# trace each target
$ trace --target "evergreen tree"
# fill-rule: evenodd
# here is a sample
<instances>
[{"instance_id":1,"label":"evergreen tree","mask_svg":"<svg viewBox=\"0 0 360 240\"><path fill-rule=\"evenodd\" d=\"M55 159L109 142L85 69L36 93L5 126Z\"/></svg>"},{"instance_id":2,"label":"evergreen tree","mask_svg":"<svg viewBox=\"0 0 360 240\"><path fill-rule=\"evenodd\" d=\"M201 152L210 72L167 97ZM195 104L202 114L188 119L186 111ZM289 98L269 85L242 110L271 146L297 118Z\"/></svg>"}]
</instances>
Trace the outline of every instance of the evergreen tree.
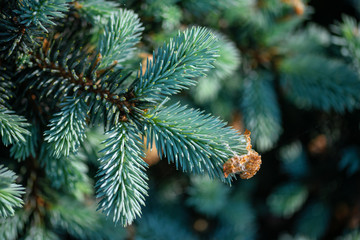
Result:
<instances>
[{"instance_id":1,"label":"evergreen tree","mask_svg":"<svg viewBox=\"0 0 360 240\"><path fill-rule=\"evenodd\" d=\"M149 149L156 148L160 157L166 159L185 172L206 175L230 184L237 172L247 171L252 158L239 165L243 167L224 174L223 166L226 161L234 156L246 154L250 149L245 136L240 134L221 120L203 112L177 103L169 103L169 97L196 84L196 78L205 76L206 72L211 69L218 54L216 36L207 28L193 27L179 33L154 51L151 59L143 66L136 68L136 46L139 42L144 29L137 14L132 11L121 8L116 3L103 1L32 0L22 1L1 1L1 50L0 60L1 72L0 131L4 148L3 161L7 167L1 165L0 176L1 181L0 196L1 227L0 236L7 239L56 239L68 236L85 239L113 238L117 231L105 231L107 224L102 219L107 215L116 225L128 226L139 216L148 196L148 178L146 173L148 166L144 160L144 138ZM98 169L96 175L88 175L89 158L86 154L87 138L92 128L97 125L102 126L105 136L99 157L94 164ZM92 190L92 180L96 181L96 195ZM20 175L17 183L14 172L6 167L13 169ZM96 212L94 194L98 200Z\"/></svg>"},{"instance_id":2,"label":"evergreen tree","mask_svg":"<svg viewBox=\"0 0 360 240\"><path fill-rule=\"evenodd\" d=\"M355 0L337 1L277 0L111 0L85 0L77 1L55 0L0 0L0 158L0 238L9 239L280 239L357 239L359 235L360 143L360 76L359 54L360 48L360 4ZM232 181L238 172L241 178L250 178L259 169L260 157L251 147L250 134L245 129L251 130L252 144L262 152L264 162L260 174L248 181ZM230 122L242 135L211 114L217 115ZM328 9L335 4L338 9L338 16ZM340 12L345 5L347 10L348 17Z\"/></svg>"}]
</instances>

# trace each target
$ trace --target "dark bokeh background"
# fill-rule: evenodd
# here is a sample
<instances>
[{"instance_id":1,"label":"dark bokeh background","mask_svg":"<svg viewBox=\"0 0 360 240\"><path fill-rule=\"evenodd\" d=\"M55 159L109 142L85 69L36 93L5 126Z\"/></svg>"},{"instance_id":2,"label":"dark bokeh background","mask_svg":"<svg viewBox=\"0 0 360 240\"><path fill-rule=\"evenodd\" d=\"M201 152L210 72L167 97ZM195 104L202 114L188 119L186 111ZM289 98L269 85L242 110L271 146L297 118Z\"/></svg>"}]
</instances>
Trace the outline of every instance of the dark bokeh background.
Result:
<instances>
[{"instance_id":1,"label":"dark bokeh background","mask_svg":"<svg viewBox=\"0 0 360 240\"><path fill-rule=\"evenodd\" d=\"M334 23L335 20L340 20L342 15L346 14L354 17L359 20L359 15L357 11L354 7L354 3L358 0L344 0L340 1L332 0L327 1L325 0L313 0L309 2L309 5L313 7L314 12L311 17L311 20L326 27Z\"/></svg>"}]
</instances>

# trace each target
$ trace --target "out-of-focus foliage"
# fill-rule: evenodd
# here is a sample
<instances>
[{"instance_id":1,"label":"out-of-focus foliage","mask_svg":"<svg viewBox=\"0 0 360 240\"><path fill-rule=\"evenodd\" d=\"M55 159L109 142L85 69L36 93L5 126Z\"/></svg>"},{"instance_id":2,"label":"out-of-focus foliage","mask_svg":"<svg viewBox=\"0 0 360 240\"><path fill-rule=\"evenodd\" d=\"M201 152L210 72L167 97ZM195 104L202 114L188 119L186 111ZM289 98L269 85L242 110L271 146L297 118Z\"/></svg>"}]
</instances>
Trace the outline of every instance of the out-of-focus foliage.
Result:
<instances>
[{"instance_id":1,"label":"out-of-focus foliage","mask_svg":"<svg viewBox=\"0 0 360 240\"><path fill-rule=\"evenodd\" d=\"M218 214L226 205L228 199L228 195L230 190L228 187L224 187L220 182L216 181L210 181L209 179L201 177L193 177L192 180L191 185L188 190L188 193L190 196L187 201L187 204L194 207L201 213L212 216Z\"/></svg>"},{"instance_id":2,"label":"out-of-focus foliage","mask_svg":"<svg viewBox=\"0 0 360 240\"><path fill-rule=\"evenodd\" d=\"M343 154L339 163L339 168L346 171L346 173L350 176L358 172L360 168L360 153L358 147L353 146L349 146L343 150Z\"/></svg>"},{"instance_id":3,"label":"out-of-focus foliage","mask_svg":"<svg viewBox=\"0 0 360 240\"><path fill-rule=\"evenodd\" d=\"M287 218L291 216L300 209L306 200L308 193L306 187L296 183L289 183L281 186L275 189L273 193L269 196L268 200L268 204L271 212L275 215L280 216Z\"/></svg>"},{"instance_id":4,"label":"out-of-focus foliage","mask_svg":"<svg viewBox=\"0 0 360 240\"><path fill-rule=\"evenodd\" d=\"M302 142L297 141L281 148L279 152L279 157L281 161L281 169L287 174L294 178L299 178L304 177L309 173L308 159L306 155L305 150L301 143Z\"/></svg>"}]
</instances>

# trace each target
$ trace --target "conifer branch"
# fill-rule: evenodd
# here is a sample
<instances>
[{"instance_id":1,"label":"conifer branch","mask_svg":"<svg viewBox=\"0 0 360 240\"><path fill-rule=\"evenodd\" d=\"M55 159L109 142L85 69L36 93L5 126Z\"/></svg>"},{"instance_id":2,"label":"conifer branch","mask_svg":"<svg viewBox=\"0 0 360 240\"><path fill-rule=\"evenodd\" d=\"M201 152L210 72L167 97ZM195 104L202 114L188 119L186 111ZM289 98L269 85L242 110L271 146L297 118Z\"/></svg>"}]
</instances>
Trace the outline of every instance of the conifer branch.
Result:
<instances>
[{"instance_id":1,"label":"conifer branch","mask_svg":"<svg viewBox=\"0 0 360 240\"><path fill-rule=\"evenodd\" d=\"M20 185L15 183L16 177L15 173L12 171L6 168L2 165L0 165L0 218L5 218L9 216L12 216L15 212L14 208L23 206L23 201L21 198L21 194L25 193L24 188Z\"/></svg>"},{"instance_id":2,"label":"conifer branch","mask_svg":"<svg viewBox=\"0 0 360 240\"><path fill-rule=\"evenodd\" d=\"M279 137L282 131L281 124L281 115L274 88L272 84L272 76L262 73L258 74L256 73L252 73L245 83L243 91L243 97L241 101L241 108L244 115L245 126L249 129L253 129L252 133L254 138L256 147L262 150L268 150L273 146Z\"/></svg>"},{"instance_id":3,"label":"conifer branch","mask_svg":"<svg viewBox=\"0 0 360 240\"><path fill-rule=\"evenodd\" d=\"M122 69L113 69L115 65L112 65L104 69L99 69L99 65L102 59L101 54L91 58L85 53L78 49L66 54L60 55L59 50L56 50L56 46L49 48L49 43L45 44L39 53L33 54L32 60L35 66L32 70L18 75L22 83L35 74L41 74L41 83L29 82L29 89L33 87L42 88L43 96L47 96L53 93L55 98L62 96L81 96L88 105L90 102L90 114L91 122L94 123L99 120L99 117L106 116L104 124L110 128L115 125L120 121L125 121L129 118L125 117L131 112L137 101L129 101L134 98L133 93L121 88L121 84L129 77L130 73L123 73ZM74 59L69 59L67 54L71 54ZM76 72L74 69L80 69ZM68 67L72 65L72 69Z\"/></svg>"},{"instance_id":4,"label":"conifer branch","mask_svg":"<svg viewBox=\"0 0 360 240\"><path fill-rule=\"evenodd\" d=\"M31 133L31 135L26 135L25 138L26 141L21 141L17 142L11 147L10 152L11 157L18 160L18 161L22 161L29 157L30 155L35 156L36 156L36 150L38 146L39 142L39 129L38 129L33 125L31 125L29 130Z\"/></svg>"},{"instance_id":5,"label":"conifer branch","mask_svg":"<svg viewBox=\"0 0 360 240\"><path fill-rule=\"evenodd\" d=\"M134 126L124 121L107 133L111 136L105 141L106 146L102 151L105 155L99 159L100 165L98 174L99 179L96 184L97 192L97 196L100 200L98 207L108 216L113 214L113 221L118 222L125 226L132 223L136 216L140 216L141 210L141 205L145 205L145 196L147 196L147 177L145 172L146 164L142 158L143 154L142 143L139 137L139 132Z\"/></svg>"},{"instance_id":6,"label":"conifer branch","mask_svg":"<svg viewBox=\"0 0 360 240\"><path fill-rule=\"evenodd\" d=\"M342 113L346 110L350 111L360 107L360 96L358 93L358 89L360 89L360 82L358 79L358 75L344 63L333 59L329 59L322 56L307 55L290 58L283 62L281 66L282 76L282 83L286 96L298 106L304 108L311 108L311 107L327 111L333 110L337 112Z\"/></svg>"},{"instance_id":7,"label":"conifer branch","mask_svg":"<svg viewBox=\"0 0 360 240\"><path fill-rule=\"evenodd\" d=\"M9 7L15 7L15 9L5 9L3 16L0 20L0 29L2 34L0 36L0 43L4 43L4 48L0 50L1 51L8 50L7 56L9 56L13 53L15 49L19 47L26 51L31 49L29 46L37 43L39 38L44 36L48 31L48 27L56 25L53 19L64 17L64 12L68 11L68 3L71 0L38 0L34 1L30 0L25 0L20 2L9 4Z\"/></svg>"},{"instance_id":8,"label":"conifer branch","mask_svg":"<svg viewBox=\"0 0 360 240\"><path fill-rule=\"evenodd\" d=\"M103 20L112 15L119 8L119 4L117 2L102 0L81 0L77 1L72 1L71 3L74 8L79 12L81 16L87 19L87 20L95 25L103 22Z\"/></svg>"},{"instance_id":9,"label":"conifer branch","mask_svg":"<svg viewBox=\"0 0 360 240\"><path fill-rule=\"evenodd\" d=\"M146 71L133 83L131 88L138 99L145 100L152 103L161 102L167 96L175 94L182 90L194 85L197 82L192 78L204 76L204 72L213 67L212 64L217 56L216 38L212 32L204 28L194 27L184 32L180 33L167 44L157 49L153 54L153 61L148 61Z\"/></svg>"},{"instance_id":10,"label":"conifer branch","mask_svg":"<svg viewBox=\"0 0 360 240\"><path fill-rule=\"evenodd\" d=\"M68 11L68 6L67 2L70 2L70 0L38 0L34 1L30 0L24 0L19 3L19 10L15 10L13 11L19 15L18 19L19 23L24 25L25 27L32 26L40 28L45 32L49 32L45 26L56 25L52 20L55 18L60 18L64 17L63 11L64 12Z\"/></svg>"},{"instance_id":11,"label":"conifer branch","mask_svg":"<svg viewBox=\"0 0 360 240\"><path fill-rule=\"evenodd\" d=\"M333 26L333 31L338 35L333 37L334 42L342 47L341 53L346 57L350 57L350 58L357 70L360 75L360 54L358 50L360 47L360 39L359 35L360 31L360 25L355 19L348 16L343 16L342 22L337 24Z\"/></svg>"},{"instance_id":12,"label":"conifer branch","mask_svg":"<svg viewBox=\"0 0 360 240\"><path fill-rule=\"evenodd\" d=\"M45 139L50 145L50 149L49 149L52 153L51 155L57 158L63 157L68 157L72 153L76 153L83 139L84 141L87 116L88 107L87 106L82 99L68 97L61 105L62 108L60 112L55 114L49 125L52 128L44 133Z\"/></svg>"},{"instance_id":13,"label":"conifer branch","mask_svg":"<svg viewBox=\"0 0 360 240\"><path fill-rule=\"evenodd\" d=\"M241 62L240 53L236 47L234 42L230 41L226 36L220 33L214 32L218 40L219 52L218 51L219 56L214 63L214 68L207 72L207 76L202 77L198 79L198 83L194 89L194 94L192 94L194 99L197 103L206 103L210 101L217 101L219 92L223 89L222 86L229 78L234 76L239 67Z\"/></svg>"},{"instance_id":14,"label":"conifer branch","mask_svg":"<svg viewBox=\"0 0 360 240\"><path fill-rule=\"evenodd\" d=\"M13 96L13 92L12 91L14 87L14 85L10 80L13 74L8 71L9 69L6 68L6 65L1 62L1 59L0 62L0 107L8 107L8 100Z\"/></svg>"},{"instance_id":15,"label":"conifer branch","mask_svg":"<svg viewBox=\"0 0 360 240\"><path fill-rule=\"evenodd\" d=\"M115 14L111 15L105 28L104 34L101 36L99 47L99 51L102 56L102 60L99 68L103 68L109 66L114 62L121 63L133 56L134 47L140 40L141 34L144 28L143 28L139 18L133 11L121 9L120 11Z\"/></svg>"},{"instance_id":16,"label":"conifer branch","mask_svg":"<svg viewBox=\"0 0 360 240\"><path fill-rule=\"evenodd\" d=\"M42 54L37 54L32 60L42 71L49 72L53 75L56 75L61 78L67 82L59 82L57 79L49 78L51 79L43 79L44 83L39 86L45 88L49 86L57 86L61 83L67 87L64 89L60 89L65 93L70 93L72 89L76 93L80 94L86 92L92 93L99 97L98 98L105 99L113 104L117 105L121 105L121 101L120 97L106 89L101 85L101 81L98 81L98 77L99 78L107 73L112 69L113 65L106 69L95 71L97 69L100 62L102 58L100 54L93 58L92 63L88 58L90 57L88 56L82 59L78 59L77 61L85 65L87 64L90 65L86 74L84 69L79 73L68 67L69 64L63 63L65 64L59 65L58 59L53 59L56 61L52 61L48 58ZM45 48L44 51L46 54L49 49ZM83 51L81 54L87 55ZM66 56L62 56L61 58L66 58ZM122 75L118 78L122 79ZM37 69L33 71L38 72ZM78 53L71 53L74 54L80 54ZM48 96L50 94L47 92Z\"/></svg>"},{"instance_id":17,"label":"conifer branch","mask_svg":"<svg viewBox=\"0 0 360 240\"><path fill-rule=\"evenodd\" d=\"M244 154L246 151L246 140L243 135L239 135L234 129L227 127L225 123L218 119L197 110L191 109L176 104L169 107L157 109L149 114L143 129L147 137L147 145L151 148L154 141L159 155L162 158L166 157L169 162L175 162L176 168L180 167L186 172L201 174L207 173L212 178L218 178L224 181L228 181L224 178L223 169L223 165L228 159L237 154Z\"/></svg>"},{"instance_id":18,"label":"conifer branch","mask_svg":"<svg viewBox=\"0 0 360 240\"><path fill-rule=\"evenodd\" d=\"M19 239L19 236L24 229L26 222L27 221L29 216L28 215L25 211L19 210L13 216L5 218L0 218L0 237L1 239L12 240Z\"/></svg>"},{"instance_id":19,"label":"conifer branch","mask_svg":"<svg viewBox=\"0 0 360 240\"><path fill-rule=\"evenodd\" d=\"M65 156L55 157L53 155L53 146L49 146L47 143L43 143L38 159L40 165L45 171L47 178L51 180L51 186L57 189L61 189L62 188L70 192L75 191L79 183L88 183L89 181L87 174L88 166L77 157L69 156L71 157L63 157Z\"/></svg>"},{"instance_id":20,"label":"conifer branch","mask_svg":"<svg viewBox=\"0 0 360 240\"><path fill-rule=\"evenodd\" d=\"M14 111L8 110L5 108L1 108L0 106L0 134L2 138L2 141L5 146L18 142L24 142L25 140L25 136L23 135L30 135L30 133L25 127L29 126L29 125L24 117L14 114Z\"/></svg>"},{"instance_id":21,"label":"conifer branch","mask_svg":"<svg viewBox=\"0 0 360 240\"><path fill-rule=\"evenodd\" d=\"M28 231L24 240L31 240L36 239L45 240L43 239L52 240L57 240L59 239L57 235L52 231L46 228L46 226L42 223L43 224L32 225Z\"/></svg>"},{"instance_id":22,"label":"conifer branch","mask_svg":"<svg viewBox=\"0 0 360 240\"><path fill-rule=\"evenodd\" d=\"M58 203L50 209L50 222L52 226L56 229L62 229L67 232L74 237L81 239L103 239L100 233L98 233L100 229L100 215L92 208L82 206L74 199L62 198ZM76 214L73 213L76 212Z\"/></svg>"}]
</instances>

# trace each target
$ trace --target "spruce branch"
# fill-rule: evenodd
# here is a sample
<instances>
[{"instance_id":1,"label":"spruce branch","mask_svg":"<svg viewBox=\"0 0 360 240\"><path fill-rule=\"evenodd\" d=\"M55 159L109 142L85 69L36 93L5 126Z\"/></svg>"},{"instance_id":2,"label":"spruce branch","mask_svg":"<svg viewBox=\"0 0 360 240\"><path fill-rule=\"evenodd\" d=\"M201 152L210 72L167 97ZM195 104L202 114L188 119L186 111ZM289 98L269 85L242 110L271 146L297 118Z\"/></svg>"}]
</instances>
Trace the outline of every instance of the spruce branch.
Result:
<instances>
[{"instance_id":1,"label":"spruce branch","mask_svg":"<svg viewBox=\"0 0 360 240\"><path fill-rule=\"evenodd\" d=\"M0 49L0 51L8 50L7 56L9 56L13 53L15 49L20 48L24 51L30 50L32 45L37 44L39 38L42 37L49 32L49 27L56 25L53 20L56 18L60 18L64 17L64 13L68 11L68 4L69 0L25 0L15 3L9 4L10 9L5 8L2 12L2 17L0 20L0 43L4 43L4 47ZM16 6L14 10L10 8Z\"/></svg>"},{"instance_id":2,"label":"spruce branch","mask_svg":"<svg viewBox=\"0 0 360 240\"><path fill-rule=\"evenodd\" d=\"M14 208L23 206L23 201L21 198L21 194L25 194L24 188L20 185L15 183L16 177L15 173L2 165L0 165L0 218L3 218L14 215L15 211Z\"/></svg>"},{"instance_id":3,"label":"spruce branch","mask_svg":"<svg viewBox=\"0 0 360 240\"><path fill-rule=\"evenodd\" d=\"M118 124L115 128L108 132L109 138L105 141L106 145L102 151L105 155L99 159L100 165L98 175L99 179L96 184L97 192L97 196L100 200L98 207L108 216L113 214L113 221L118 222L125 226L131 224L135 218L141 214L141 205L145 205L145 196L147 196L147 177L145 172L146 164L142 159L143 153L141 140L139 137L139 131L132 125L126 122Z\"/></svg>"},{"instance_id":4,"label":"spruce branch","mask_svg":"<svg viewBox=\"0 0 360 240\"><path fill-rule=\"evenodd\" d=\"M76 95L85 91L86 92L99 93L98 85L96 85L96 70L102 55L90 56L80 45L78 48L66 46L66 42L61 38L57 41L50 39L44 39L42 48L39 49L39 51L31 53L31 60L33 67L19 73L18 78L20 83L28 81L28 89L34 88L41 89L41 98L53 94L55 98L70 95ZM34 75L40 78L41 81L35 82L31 80ZM59 52L61 48L63 52Z\"/></svg>"},{"instance_id":5,"label":"spruce branch","mask_svg":"<svg viewBox=\"0 0 360 240\"><path fill-rule=\"evenodd\" d=\"M8 100L13 96L13 92L12 91L14 87L14 84L9 80L11 79L13 74L10 72L8 70L5 64L3 65L0 59L0 108L3 107L8 107Z\"/></svg>"},{"instance_id":6,"label":"spruce branch","mask_svg":"<svg viewBox=\"0 0 360 240\"><path fill-rule=\"evenodd\" d=\"M86 164L77 157L75 157L72 155L68 157L60 156L62 157L53 157L53 151L52 146L46 143L43 143L38 159L42 168L44 168L47 178L51 180L51 184L53 188L59 189L61 188L68 191L72 192L76 191L79 183L88 183L89 181L87 174L88 168Z\"/></svg>"},{"instance_id":7,"label":"spruce branch","mask_svg":"<svg viewBox=\"0 0 360 240\"><path fill-rule=\"evenodd\" d=\"M342 114L345 110L351 111L360 107L360 96L358 92L360 85L357 74L344 63L340 61L323 57L318 55L301 55L290 58L283 62L280 68L282 73L281 80L281 84L287 97L297 105L302 108L314 108L329 111L333 110Z\"/></svg>"},{"instance_id":8,"label":"spruce branch","mask_svg":"<svg viewBox=\"0 0 360 240\"><path fill-rule=\"evenodd\" d=\"M27 221L29 216L28 215L25 211L19 210L13 216L5 218L0 218L0 238L3 239L10 240L14 240L19 239L19 235L21 234L24 229L26 222Z\"/></svg>"},{"instance_id":9,"label":"spruce branch","mask_svg":"<svg viewBox=\"0 0 360 240\"><path fill-rule=\"evenodd\" d=\"M217 56L217 52L216 39L213 33L205 28L194 27L180 33L176 37L171 39L169 43L157 49L153 54L153 61L148 61L145 73L138 78L132 85L131 89L134 93L137 99L144 100L153 103L161 102L167 96L172 95L195 84L197 82L192 78L204 76L204 72L213 67L212 64Z\"/></svg>"},{"instance_id":10,"label":"spruce branch","mask_svg":"<svg viewBox=\"0 0 360 240\"><path fill-rule=\"evenodd\" d=\"M293 32L289 32L289 36L287 36L287 40L281 44L277 44L278 51L282 54L291 55L295 53L299 53L304 54L304 53L313 54L323 54L326 52L326 48L330 46L331 40L331 36L329 32L324 28L315 24L309 24L305 29L301 29L297 31Z\"/></svg>"},{"instance_id":11,"label":"spruce branch","mask_svg":"<svg viewBox=\"0 0 360 240\"><path fill-rule=\"evenodd\" d=\"M194 100L199 103L205 103L209 101L217 101L218 96L224 81L229 79L233 75L239 67L241 62L239 50L236 48L235 43L230 40L224 35L218 32L214 32L218 40L219 52L218 51L219 56L214 63L214 68L207 72L207 76L202 77L198 79L198 83L194 89Z\"/></svg>"},{"instance_id":12,"label":"spruce branch","mask_svg":"<svg viewBox=\"0 0 360 240\"><path fill-rule=\"evenodd\" d=\"M218 56L216 60L213 64L214 68L211 69L204 78L209 78L207 77L213 78L226 79L224 78L229 77L237 70L241 63L241 52L237 49L236 44L223 34L219 32L213 32L218 40L217 44L218 46Z\"/></svg>"},{"instance_id":13,"label":"spruce branch","mask_svg":"<svg viewBox=\"0 0 360 240\"><path fill-rule=\"evenodd\" d=\"M181 22L183 15L182 17L181 8L177 5L178 1L179 0L154 0L146 2L146 8L144 8L143 16L147 17L151 17L154 19L154 23L157 25L161 25L164 33L169 32L175 33L174 32L175 30L180 28L180 20Z\"/></svg>"},{"instance_id":14,"label":"spruce branch","mask_svg":"<svg viewBox=\"0 0 360 240\"><path fill-rule=\"evenodd\" d=\"M234 6L229 8L225 8L225 16L229 21L233 23L237 22L242 24L242 29L244 29L244 32L250 36L271 27L274 23L275 18L282 14L284 10L284 4L279 1L272 1L271 5L264 1L259 2L255 0L245 0L234 2Z\"/></svg>"},{"instance_id":15,"label":"spruce branch","mask_svg":"<svg viewBox=\"0 0 360 240\"><path fill-rule=\"evenodd\" d=\"M84 141L87 116L88 107L81 98L73 98L67 97L64 102L60 105L62 108L60 112L55 114L49 125L50 130L44 132L45 138L44 140L48 142L50 146L51 155L57 158L63 157L68 157L72 153L76 153L83 139Z\"/></svg>"},{"instance_id":16,"label":"spruce branch","mask_svg":"<svg viewBox=\"0 0 360 240\"><path fill-rule=\"evenodd\" d=\"M24 238L24 240L59 240L59 237L52 231L46 228L47 227L43 224L38 224L40 225L35 225L31 226L26 235Z\"/></svg>"},{"instance_id":17,"label":"spruce branch","mask_svg":"<svg viewBox=\"0 0 360 240\"><path fill-rule=\"evenodd\" d=\"M18 73L17 76L19 82L27 84L26 92L34 88L40 90L40 99L45 98L51 98L57 101L63 102L66 97L82 98L89 108L88 114L90 118L90 124L100 123L100 120L105 119L103 122L105 128L111 128L119 122L127 119L127 115L131 112L133 104L128 100L134 97L132 93L121 87L122 83L129 77L131 73L127 73L120 69L114 69L114 64L104 69L98 69L99 65L102 59L101 54L90 55L84 51L87 49L77 48L71 48L65 45L64 39L52 40L45 39L43 43L43 47L38 51L31 54L31 61L33 66ZM34 75L38 77L36 82L33 78ZM64 49L60 52L60 48Z\"/></svg>"},{"instance_id":18,"label":"spruce branch","mask_svg":"<svg viewBox=\"0 0 360 240\"><path fill-rule=\"evenodd\" d=\"M76 200L72 199L65 198L61 198L59 202L50 209L50 223L54 229L62 229L67 232L74 237L81 239L103 239L99 233L100 229L100 216L95 210L95 208L85 207L80 205Z\"/></svg>"},{"instance_id":19,"label":"spruce branch","mask_svg":"<svg viewBox=\"0 0 360 240\"><path fill-rule=\"evenodd\" d=\"M336 36L333 36L333 42L338 45L342 47L341 53L346 57L350 57L351 60L359 73L360 73L360 54L358 49L360 48L360 38L359 34L360 28L360 24L356 22L354 18L347 16L343 16L342 21L334 25L332 29Z\"/></svg>"},{"instance_id":20,"label":"spruce branch","mask_svg":"<svg viewBox=\"0 0 360 240\"><path fill-rule=\"evenodd\" d=\"M26 142L24 134L25 135L30 135L30 133L25 127L29 126L29 125L24 117L14 114L14 111L9 110L5 108L0 108L0 132L2 139L2 141L5 146L19 142Z\"/></svg>"},{"instance_id":21,"label":"spruce branch","mask_svg":"<svg viewBox=\"0 0 360 240\"><path fill-rule=\"evenodd\" d=\"M115 62L121 63L133 56L134 47L140 40L141 34L144 29L137 14L130 10L121 9L121 10L111 15L105 28L105 30L100 40L99 47L99 51L102 56L102 60L99 68L107 67Z\"/></svg>"},{"instance_id":22,"label":"spruce branch","mask_svg":"<svg viewBox=\"0 0 360 240\"><path fill-rule=\"evenodd\" d=\"M246 151L246 140L244 135L239 135L234 129L227 127L225 123L220 120L198 110L190 109L186 107L176 104L171 106L157 109L152 112L150 112L143 127L143 130L147 137L147 143L148 147L152 148L152 143L154 142L159 155L162 158L166 157L169 162L175 162L176 168L181 167L184 172L188 172L200 174L206 173L212 178L218 178L225 182L223 171L223 164L230 158L236 154L244 154Z\"/></svg>"},{"instance_id":23,"label":"spruce branch","mask_svg":"<svg viewBox=\"0 0 360 240\"><path fill-rule=\"evenodd\" d=\"M241 103L241 109L244 115L245 126L249 129L254 129L252 131L256 147L263 150L268 150L275 144L281 133L281 115L274 88L272 84L272 76L264 73L256 74L258 73L254 73L245 81L243 92L243 97Z\"/></svg>"},{"instance_id":24,"label":"spruce branch","mask_svg":"<svg viewBox=\"0 0 360 240\"><path fill-rule=\"evenodd\" d=\"M25 137L25 141L21 141L17 142L11 147L10 152L10 156L19 161L23 161L31 155L34 157L35 155L36 157L36 150L38 146L39 142L39 129L34 125L29 126L29 130L31 133L31 135L26 135Z\"/></svg>"},{"instance_id":25,"label":"spruce branch","mask_svg":"<svg viewBox=\"0 0 360 240\"><path fill-rule=\"evenodd\" d=\"M100 62L101 58L100 54L91 57L80 49L66 49L70 51L60 55L60 49L53 49L56 53L53 55L49 48L45 47L40 53L33 56L32 61L37 67L31 69L19 76L21 82L25 81L35 75L42 76L43 78L40 84L36 85L38 89L43 88L43 92L42 96L47 96L54 92L61 96L73 95L84 93L82 92L94 94L98 100L101 99L108 99L111 103L116 104L120 101L118 96L110 92L103 86L101 84L102 77L112 80L117 77L120 81L124 81L123 77L119 74L121 70L117 71L110 76L106 75L112 68L111 66L109 69L96 71ZM35 83L33 82L29 84L29 89L34 87ZM63 45L59 44L59 48ZM44 46L49 45L44 43ZM85 97L87 100L89 97Z\"/></svg>"},{"instance_id":26,"label":"spruce branch","mask_svg":"<svg viewBox=\"0 0 360 240\"><path fill-rule=\"evenodd\" d=\"M74 7L80 14L83 17L87 19L87 20L95 25L107 20L106 18L112 15L118 9L119 5L118 3L112 1L98 0L81 0L79 1L72 1L71 3Z\"/></svg>"},{"instance_id":27,"label":"spruce branch","mask_svg":"<svg viewBox=\"0 0 360 240\"><path fill-rule=\"evenodd\" d=\"M32 53L31 60L34 66L21 72L17 75L20 83L26 82L28 86L27 90L35 87L41 91L41 98L52 96L56 100L63 101L63 97L78 97L83 98L85 103L89 106L90 123L94 124L98 122L102 119L107 119L103 122L105 127L111 128L116 125L119 121L125 121L136 101L130 102L134 95L126 89L121 87L123 83L131 74L121 69L114 69L116 63L102 69L98 69L102 59L101 54L90 55L84 51L87 49L77 48L71 48L63 44L66 44L62 39L56 40L49 40L45 39L42 48L37 52ZM31 78L35 75L39 77L40 81L35 81ZM65 49L60 53L61 48Z\"/></svg>"},{"instance_id":28,"label":"spruce branch","mask_svg":"<svg viewBox=\"0 0 360 240\"><path fill-rule=\"evenodd\" d=\"M48 29L45 27L52 25L57 25L52 21L56 18L61 18L65 16L64 14L68 9L68 4L67 4L70 0L24 0L19 3L19 10L15 10L13 11L19 15L18 19L19 23L26 27L33 26L37 28L41 28L44 32L48 33Z\"/></svg>"},{"instance_id":29,"label":"spruce branch","mask_svg":"<svg viewBox=\"0 0 360 240\"><path fill-rule=\"evenodd\" d=\"M90 116L92 120L96 118L103 117L112 121L105 121L105 124L109 123L110 128L116 125L119 121L126 121L133 111L136 111L142 103L151 102L155 103L151 96L160 101L164 96L173 94L195 83L192 77L203 76L203 71L212 67L211 64L216 56L215 39L212 33L205 29L201 28L193 28L180 34L167 45L157 51L154 56L162 55L162 60L157 61L148 68L145 74L133 82L129 90L119 88L129 75L121 73L121 70L110 71L110 69L98 69L103 59L100 53L92 60L87 57L81 57L81 49L66 50L62 57L56 48L62 45L44 43L39 53L34 54L32 60L37 67L21 76L22 82L35 74L43 74L43 79L41 83L37 84L37 88L43 88L44 94L49 95L54 91L56 96L71 94L71 90L75 92L75 95L83 92L87 93L85 100L93 103ZM158 76L152 77L146 80L146 76L154 76L152 72L160 70ZM62 77L59 79L52 77L54 75ZM28 86L35 86L35 81ZM148 106L147 106L140 108L145 110ZM105 113L99 110L106 109ZM71 58L67 57L71 52ZM38 68L43 69L40 73ZM165 80L170 77L172 80ZM159 90L161 94L157 94ZM144 93L146 97L142 96Z\"/></svg>"},{"instance_id":30,"label":"spruce branch","mask_svg":"<svg viewBox=\"0 0 360 240\"><path fill-rule=\"evenodd\" d=\"M199 111L182 107L178 104L165 108L156 106L167 97L195 84L194 78L202 76L211 68L217 53L216 39L213 33L203 28L192 28L180 33L166 45L155 51L153 57L154 61L148 63L145 73L139 76L131 83L127 81L131 73L125 71L117 64L124 61L132 53L134 45L139 41L142 27L136 14L131 11L123 10L113 13L108 20L104 34L100 40L98 53L87 47L82 48L83 42L74 42L71 46L65 33L44 38L41 47L29 53L30 64L17 73L18 83L26 85L26 90L34 89L39 92L40 100L49 99L53 106L61 108L60 112L56 113L48 126L49 130L45 132L38 159L53 187L72 191L79 182L86 182L86 168L82 162L71 157L76 152L83 141L87 124L103 123L109 137L105 142L105 147L101 152L105 155L99 159L98 180L96 184L97 196L100 200L98 206L107 216L111 215L113 220L125 226L131 224L135 218L141 214L141 205L145 204L147 189L146 163L142 159L143 153L141 135L148 135L150 140L154 140L159 152L164 151L164 156L186 171L196 173L208 173L211 178L216 177L229 184L231 178L225 179L223 172L223 164L234 155L247 153L246 139L220 120Z\"/></svg>"}]
</instances>

